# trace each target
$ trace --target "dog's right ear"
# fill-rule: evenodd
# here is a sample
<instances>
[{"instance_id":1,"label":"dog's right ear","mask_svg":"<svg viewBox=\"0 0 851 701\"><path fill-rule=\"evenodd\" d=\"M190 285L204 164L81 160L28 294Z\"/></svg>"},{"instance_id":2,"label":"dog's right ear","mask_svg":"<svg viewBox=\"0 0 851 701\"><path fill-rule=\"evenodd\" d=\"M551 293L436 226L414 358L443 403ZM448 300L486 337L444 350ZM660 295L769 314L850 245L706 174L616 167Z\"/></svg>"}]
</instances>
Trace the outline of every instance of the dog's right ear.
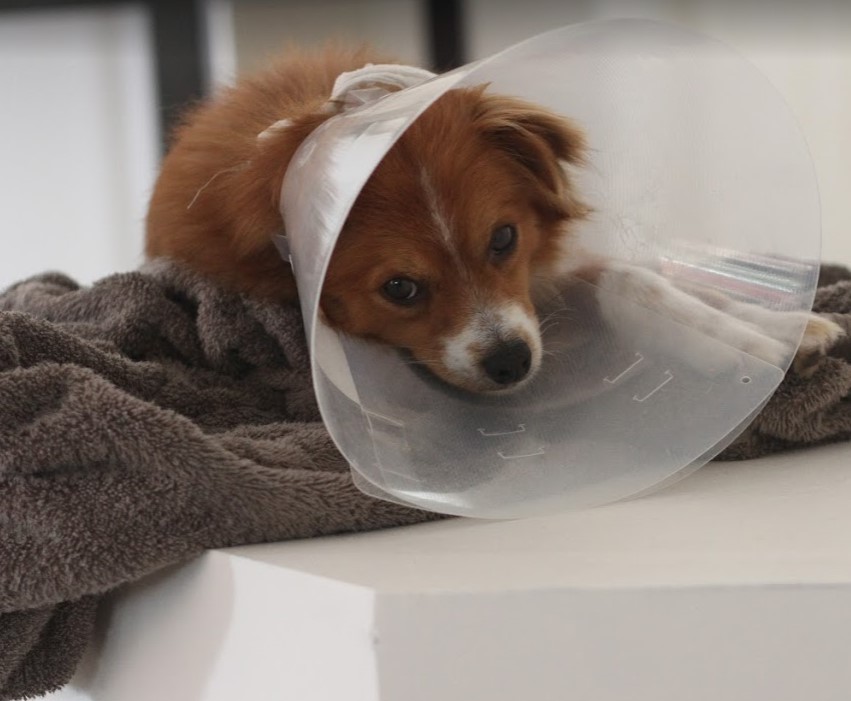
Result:
<instances>
[{"instance_id":1,"label":"dog's right ear","mask_svg":"<svg viewBox=\"0 0 851 701\"><path fill-rule=\"evenodd\" d=\"M569 120L541 107L517 98L500 95L489 95L484 92L487 86L481 86L473 89L478 92L478 97L474 122L487 140L521 164L544 188L550 195L548 205L552 207L555 215L564 218L580 216L586 211L580 203L572 198L567 176L562 164L581 165L585 163L586 143L581 129Z\"/></svg>"}]
</instances>

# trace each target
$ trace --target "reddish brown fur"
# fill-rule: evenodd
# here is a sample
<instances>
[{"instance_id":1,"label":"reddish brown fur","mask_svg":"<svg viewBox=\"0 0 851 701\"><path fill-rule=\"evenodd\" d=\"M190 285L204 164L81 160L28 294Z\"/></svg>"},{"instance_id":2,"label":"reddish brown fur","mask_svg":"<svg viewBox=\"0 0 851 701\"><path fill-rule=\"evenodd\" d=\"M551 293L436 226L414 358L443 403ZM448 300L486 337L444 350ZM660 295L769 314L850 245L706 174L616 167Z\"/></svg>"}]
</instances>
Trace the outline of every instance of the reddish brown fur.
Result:
<instances>
[{"instance_id":1,"label":"reddish brown fur","mask_svg":"<svg viewBox=\"0 0 851 701\"><path fill-rule=\"evenodd\" d=\"M517 302L533 316L531 293L536 277L547 276L564 252L565 222L586 212L572 193L559 161L579 162L583 147L581 134L565 120L522 101L488 94L483 87L450 91L424 113L389 152L363 190L350 215L330 265L322 299L323 314L332 325L349 333L408 349L448 381L465 384L443 367L437 356L441 340L458 331L482 300ZM364 52L329 51L317 56L291 58L263 76L245 82L196 112L177 134L175 145L165 162L152 202L148 222L148 255L175 258L237 290L281 302L296 297L292 274L273 248L269 237L282 227L277 200L286 166L303 139L329 115L321 111L337 74L381 60ZM399 275L417 280L429 291L422 303L407 307L394 304L379 293L384 282ZM488 243L495 226L516 224L520 240L515 254L497 263L487 257ZM258 144L256 136L271 124L285 117L293 118L293 126ZM428 186L451 228L452 241L448 244L436 223Z\"/></svg>"},{"instance_id":2,"label":"reddish brown fur","mask_svg":"<svg viewBox=\"0 0 851 701\"><path fill-rule=\"evenodd\" d=\"M283 175L292 156L305 137L330 115L321 111L339 74L382 59L366 49L349 50L332 48L316 54L289 52L281 62L255 77L247 78L190 113L175 133L172 148L165 159L151 200L147 221L146 253L150 257L165 257L183 262L233 289L267 299L290 302L297 294L290 268L279 257L269 237L282 228L278 204ZM258 143L257 135L276 121L289 117L295 121L284 137Z\"/></svg>"}]
</instances>

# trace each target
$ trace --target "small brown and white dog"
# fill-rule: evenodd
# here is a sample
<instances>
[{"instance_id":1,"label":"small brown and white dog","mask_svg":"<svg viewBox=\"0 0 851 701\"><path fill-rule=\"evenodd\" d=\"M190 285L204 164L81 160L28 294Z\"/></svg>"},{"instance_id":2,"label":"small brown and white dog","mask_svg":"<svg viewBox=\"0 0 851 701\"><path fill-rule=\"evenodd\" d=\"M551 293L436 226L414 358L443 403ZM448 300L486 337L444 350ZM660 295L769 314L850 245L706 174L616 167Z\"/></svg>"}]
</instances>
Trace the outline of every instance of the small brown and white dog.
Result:
<instances>
[{"instance_id":1,"label":"small brown and white dog","mask_svg":"<svg viewBox=\"0 0 851 701\"><path fill-rule=\"evenodd\" d=\"M563 164L581 165L584 157L584 135L571 121L524 101L489 93L484 86L451 90L435 102L398 140L366 184L350 214L332 258L321 297L321 311L327 324L345 333L405 349L434 374L453 385L475 392L505 391L522 386L538 372L543 352L535 295L568 272L770 362L781 363L791 350L771 336L772 312L722 299L702 300L679 289L649 270L589 258L573 244L572 224L588 214ZM315 54L290 54L265 73L244 80L194 111L177 131L153 194L147 221L147 255L174 259L234 290L268 300L288 303L297 297L293 273L274 247L271 235L280 230L279 196L285 171L298 146L330 115L326 105L337 75L387 60L364 50L329 49ZM838 325L811 314L799 356L807 362L841 335ZM617 324L619 311L603 307L603 314ZM284 118L288 126L256 137Z\"/></svg>"}]
</instances>

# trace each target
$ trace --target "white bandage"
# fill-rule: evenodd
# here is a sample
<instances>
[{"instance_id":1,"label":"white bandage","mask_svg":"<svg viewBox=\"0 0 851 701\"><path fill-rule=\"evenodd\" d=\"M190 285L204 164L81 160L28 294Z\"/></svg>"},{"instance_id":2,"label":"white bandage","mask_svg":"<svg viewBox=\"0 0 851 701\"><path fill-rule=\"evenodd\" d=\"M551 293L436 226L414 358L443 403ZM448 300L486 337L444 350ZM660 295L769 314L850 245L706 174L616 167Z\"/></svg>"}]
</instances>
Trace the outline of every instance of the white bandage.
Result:
<instances>
[{"instance_id":1,"label":"white bandage","mask_svg":"<svg viewBox=\"0 0 851 701\"><path fill-rule=\"evenodd\" d=\"M387 94L423 83L435 77L434 73L417 67L393 64L368 64L362 68L340 74L335 81L331 94L323 109L330 113L338 113L376 101ZM275 122L259 134L257 138L261 142L291 125L291 119L283 119Z\"/></svg>"},{"instance_id":2,"label":"white bandage","mask_svg":"<svg viewBox=\"0 0 851 701\"><path fill-rule=\"evenodd\" d=\"M372 102L389 93L423 83L435 77L434 73L417 67L392 64L368 64L362 68L340 74L334 84L328 106L332 111L343 111Z\"/></svg>"}]
</instances>

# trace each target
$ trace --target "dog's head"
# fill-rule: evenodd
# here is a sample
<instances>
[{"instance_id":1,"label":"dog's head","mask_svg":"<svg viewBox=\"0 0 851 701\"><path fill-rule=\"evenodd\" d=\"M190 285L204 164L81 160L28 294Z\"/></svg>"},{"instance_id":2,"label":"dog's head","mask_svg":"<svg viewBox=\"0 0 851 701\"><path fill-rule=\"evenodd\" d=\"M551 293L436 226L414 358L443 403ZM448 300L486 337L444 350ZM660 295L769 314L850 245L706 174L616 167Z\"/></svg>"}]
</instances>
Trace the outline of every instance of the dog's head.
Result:
<instances>
[{"instance_id":1,"label":"dog's head","mask_svg":"<svg viewBox=\"0 0 851 701\"><path fill-rule=\"evenodd\" d=\"M365 186L351 212L331 260L320 303L325 320L338 330L408 350L419 362L448 383L477 392L509 390L532 378L541 363L541 339L532 299L536 284L551 278L556 264L568 254L569 223L586 212L574 195L562 164L582 161L583 137L569 121L527 102L491 94L483 86L449 91L419 117L388 153ZM325 98L336 76L366 62L363 56L317 56L309 66L300 60L259 80L248 81L189 115L164 163L148 212L147 255L174 258L236 290L265 300L292 301L296 290L292 272L276 253L269 235L281 226L278 202L283 175L299 146L333 113ZM299 87L302 97L280 89L282 83Z\"/></svg>"},{"instance_id":2,"label":"dog's head","mask_svg":"<svg viewBox=\"0 0 851 701\"><path fill-rule=\"evenodd\" d=\"M454 385L476 392L503 391L519 387L535 375L542 358L541 336L533 302L534 287L552 275L559 260L565 256L570 220L583 216L585 210L572 191L562 162L578 164L583 158L583 138L577 128L559 116L517 99L488 94L483 87L450 91L426 111L397 142L368 181L351 212L329 266L321 301L322 312L329 324L345 332L405 349L437 376Z\"/></svg>"}]
</instances>

